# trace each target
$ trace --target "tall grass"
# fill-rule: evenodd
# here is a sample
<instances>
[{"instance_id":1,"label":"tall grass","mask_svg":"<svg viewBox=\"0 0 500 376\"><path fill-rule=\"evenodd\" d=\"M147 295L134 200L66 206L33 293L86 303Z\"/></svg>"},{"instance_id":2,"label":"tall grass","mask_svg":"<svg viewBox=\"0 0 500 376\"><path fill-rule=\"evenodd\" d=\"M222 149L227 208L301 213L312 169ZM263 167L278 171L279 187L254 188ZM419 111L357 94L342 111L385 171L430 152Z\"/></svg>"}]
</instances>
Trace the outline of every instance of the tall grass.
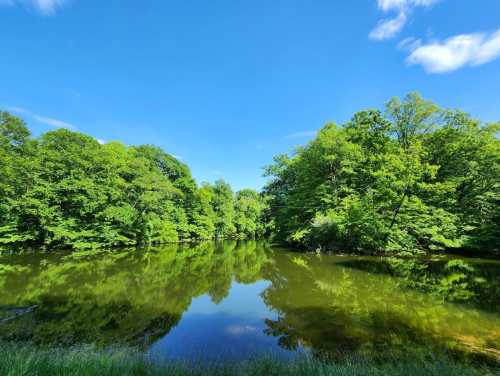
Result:
<instances>
[{"instance_id":1,"label":"tall grass","mask_svg":"<svg viewBox=\"0 0 500 376\"><path fill-rule=\"evenodd\" d=\"M150 376L162 375L183 376L209 375L276 376L291 375L295 376L310 375L327 375L358 376L364 375L383 376L401 375L471 376L500 375L499 369L459 364L445 356L428 355L405 360L388 361L382 364L356 359L347 360L340 363L324 362L310 358L305 358L287 362L274 359L257 359L239 363L225 364L199 365L175 363L153 364L142 354L133 350L97 350L91 347L84 347L77 349L58 349L42 350L28 345L0 344L0 375L5 376L33 375L38 376L92 375L107 376Z\"/></svg>"}]
</instances>

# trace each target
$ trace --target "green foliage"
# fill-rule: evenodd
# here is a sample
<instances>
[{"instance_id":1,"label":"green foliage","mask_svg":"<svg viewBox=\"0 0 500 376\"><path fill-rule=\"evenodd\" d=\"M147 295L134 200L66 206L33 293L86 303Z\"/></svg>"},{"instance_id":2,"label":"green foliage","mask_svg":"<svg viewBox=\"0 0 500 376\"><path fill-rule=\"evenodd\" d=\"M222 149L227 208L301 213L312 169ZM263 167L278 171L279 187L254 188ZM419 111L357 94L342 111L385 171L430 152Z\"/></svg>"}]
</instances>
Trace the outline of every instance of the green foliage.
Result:
<instances>
[{"instance_id":1,"label":"green foliage","mask_svg":"<svg viewBox=\"0 0 500 376\"><path fill-rule=\"evenodd\" d=\"M234 207L234 195L230 186L222 180L217 180L212 188L212 203L215 216L215 221L214 221L216 232L216 236L220 238L234 237L236 230L234 223L235 210Z\"/></svg>"},{"instance_id":2,"label":"green foliage","mask_svg":"<svg viewBox=\"0 0 500 376\"><path fill-rule=\"evenodd\" d=\"M198 188L188 167L160 149L149 144L130 148L116 141L101 145L91 137L64 129L49 132L36 139L31 139L29 131L23 121L5 112L0 113L0 248L26 246L54 248L90 249L98 247L123 246L172 242L190 239L202 239L262 236L262 200L256 192L246 190L236 198L227 182L219 181L212 185L206 184ZM242 197L251 197L246 202Z\"/></svg>"},{"instance_id":3,"label":"green foliage","mask_svg":"<svg viewBox=\"0 0 500 376\"><path fill-rule=\"evenodd\" d=\"M348 250L371 253L381 251L415 253L461 248L498 250L500 242L500 142L497 138L500 124L482 125L463 112L444 110L415 94L410 94L402 101L396 98L389 101L385 114L373 109L355 114L351 121L341 127L331 124L326 125L308 145L298 149L294 156L278 156L266 172L272 178L265 189L269 204L277 239L300 247Z\"/></svg>"},{"instance_id":4,"label":"green foliage","mask_svg":"<svg viewBox=\"0 0 500 376\"><path fill-rule=\"evenodd\" d=\"M237 232L241 238L250 238L254 239L263 237L265 235L266 231L265 221L263 219L264 211L267 205L261 195L254 191L249 189L241 190L236 194L235 205L235 224Z\"/></svg>"}]
</instances>

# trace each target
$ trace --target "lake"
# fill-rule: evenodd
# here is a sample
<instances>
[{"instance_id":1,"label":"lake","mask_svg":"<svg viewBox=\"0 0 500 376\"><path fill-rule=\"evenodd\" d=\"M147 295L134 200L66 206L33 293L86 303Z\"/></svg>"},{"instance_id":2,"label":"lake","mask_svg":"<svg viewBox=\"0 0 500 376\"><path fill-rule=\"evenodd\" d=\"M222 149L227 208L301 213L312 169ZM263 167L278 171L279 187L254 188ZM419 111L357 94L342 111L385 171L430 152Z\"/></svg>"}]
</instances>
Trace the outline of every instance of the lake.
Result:
<instances>
[{"instance_id":1,"label":"lake","mask_svg":"<svg viewBox=\"0 0 500 376\"><path fill-rule=\"evenodd\" d=\"M368 352L404 351L409 348L421 347L451 350L460 354L500 359L500 261L462 258L455 256L409 259L301 254L255 241L228 241L165 246L143 249L63 253L26 252L0 255L0 340L30 341L43 346L69 346L85 344L134 346L146 351L153 360L241 360L264 354L287 358L303 354L338 356Z\"/></svg>"}]
</instances>

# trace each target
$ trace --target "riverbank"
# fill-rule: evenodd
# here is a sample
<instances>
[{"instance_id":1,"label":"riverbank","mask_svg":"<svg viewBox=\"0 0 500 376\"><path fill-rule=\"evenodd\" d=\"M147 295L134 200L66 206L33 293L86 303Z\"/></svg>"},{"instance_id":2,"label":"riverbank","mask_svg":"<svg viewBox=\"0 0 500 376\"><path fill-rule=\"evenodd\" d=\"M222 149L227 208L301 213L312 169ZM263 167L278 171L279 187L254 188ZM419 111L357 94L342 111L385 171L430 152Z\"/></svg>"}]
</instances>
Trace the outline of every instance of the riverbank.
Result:
<instances>
[{"instance_id":1,"label":"riverbank","mask_svg":"<svg viewBox=\"0 0 500 376\"><path fill-rule=\"evenodd\" d=\"M30 375L46 376L59 375L98 375L103 376L152 375L201 375L297 375L369 375L392 376L428 375L445 376L450 375L475 376L500 375L500 369L487 368L484 366L458 363L445 355L423 354L407 359L395 359L382 363L354 358L337 363L325 362L310 358L286 362L267 358L229 364L198 364L176 363L153 364L140 352L128 349L100 350L90 347L70 349L57 349L41 350L30 345L18 344L0 343L0 374L7 376Z\"/></svg>"}]
</instances>

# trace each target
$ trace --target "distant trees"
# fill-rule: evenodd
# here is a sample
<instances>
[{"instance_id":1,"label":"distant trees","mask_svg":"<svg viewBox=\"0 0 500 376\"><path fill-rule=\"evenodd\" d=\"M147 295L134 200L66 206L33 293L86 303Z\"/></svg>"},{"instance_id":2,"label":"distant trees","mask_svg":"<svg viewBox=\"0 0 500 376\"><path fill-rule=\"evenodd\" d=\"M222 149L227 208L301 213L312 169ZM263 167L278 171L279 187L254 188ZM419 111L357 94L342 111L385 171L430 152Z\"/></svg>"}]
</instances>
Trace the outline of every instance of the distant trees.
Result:
<instances>
[{"instance_id":1,"label":"distant trees","mask_svg":"<svg viewBox=\"0 0 500 376\"><path fill-rule=\"evenodd\" d=\"M32 246L88 248L172 242L187 239L236 238L254 237L263 234L254 229L262 228L260 212L246 219L260 223L249 223L244 229L235 221L242 216L238 213L237 197L226 182L218 181L213 185L205 184L198 188L187 166L157 147L148 145L129 147L115 141L102 145L91 137L64 129L49 132L36 139L31 138L29 131L22 120L5 112L0 113L0 246ZM262 203L262 198L254 191L256 203ZM242 210L247 210L247 206L241 206Z\"/></svg>"},{"instance_id":2,"label":"distant trees","mask_svg":"<svg viewBox=\"0 0 500 376\"><path fill-rule=\"evenodd\" d=\"M279 155L266 172L272 179L264 190L270 199L270 209L277 238L300 247L351 250L366 252L382 251L411 252L442 250L452 248L497 248L500 243L500 144L498 138L500 124L483 124L460 111L445 110L415 94L410 94L402 101L396 98L388 102L385 114L377 110L362 111L354 115L351 121L341 127L331 124L326 125L312 142L296 151L294 156Z\"/></svg>"}]
</instances>

